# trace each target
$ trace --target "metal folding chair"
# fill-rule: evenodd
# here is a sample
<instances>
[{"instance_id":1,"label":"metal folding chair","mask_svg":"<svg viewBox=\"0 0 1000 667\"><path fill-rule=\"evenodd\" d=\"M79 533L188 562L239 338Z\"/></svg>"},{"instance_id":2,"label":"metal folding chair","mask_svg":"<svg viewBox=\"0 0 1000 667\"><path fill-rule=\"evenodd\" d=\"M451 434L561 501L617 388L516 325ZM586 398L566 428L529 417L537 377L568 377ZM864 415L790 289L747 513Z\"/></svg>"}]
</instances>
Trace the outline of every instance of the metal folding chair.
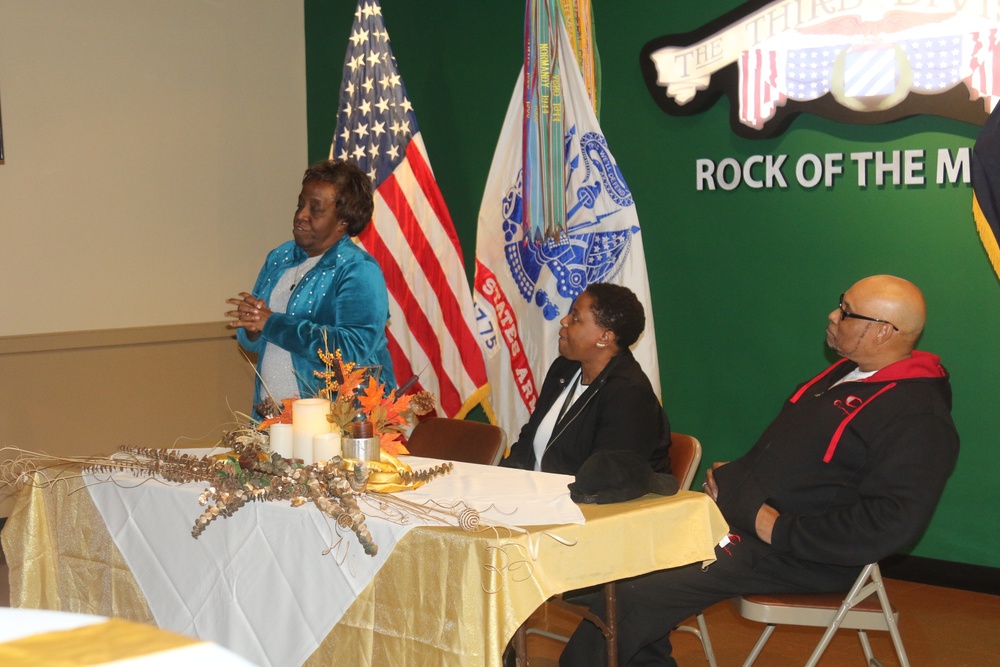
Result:
<instances>
[{"instance_id":1,"label":"metal folding chair","mask_svg":"<svg viewBox=\"0 0 1000 667\"><path fill-rule=\"evenodd\" d=\"M699 441L692 436L671 433L671 446L669 450L671 469L677 477L682 489L689 489L697 472L702 456L702 449ZM679 625L673 630L689 633L697 637L701 644L707 661L710 667L718 667L704 616L699 613L695 618L698 627L684 624ZM685 471L683 479L680 475L681 470Z\"/></svg>"},{"instance_id":2,"label":"metal folding chair","mask_svg":"<svg viewBox=\"0 0 1000 667\"><path fill-rule=\"evenodd\" d=\"M871 563L864 568L845 598L839 594L800 594L746 595L734 601L741 616L767 625L745 662L743 667L751 667L778 624L825 627L826 630L805 666L815 667L838 628L857 629L867 663L872 667L880 667L881 663L873 655L866 630L889 631L901 667L910 667L897 626L898 613L890 604L877 563Z\"/></svg>"}]
</instances>

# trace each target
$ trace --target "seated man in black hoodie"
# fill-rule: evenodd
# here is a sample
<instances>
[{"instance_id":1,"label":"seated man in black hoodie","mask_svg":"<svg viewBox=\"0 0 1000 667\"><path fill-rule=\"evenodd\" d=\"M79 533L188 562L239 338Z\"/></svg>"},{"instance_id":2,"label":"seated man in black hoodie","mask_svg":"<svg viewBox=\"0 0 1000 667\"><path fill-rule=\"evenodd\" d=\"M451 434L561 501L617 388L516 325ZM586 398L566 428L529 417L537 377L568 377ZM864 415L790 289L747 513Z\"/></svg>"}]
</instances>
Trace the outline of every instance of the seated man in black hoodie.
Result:
<instances>
[{"instance_id":1,"label":"seated man in black hoodie","mask_svg":"<svg viewBox=\"0 0 1000 667\"><path fill-rule=\"evenodd\" d=\"M847 591L864 565L894 554L912 544L927 526L956 460L960 441L951 417L951 392L948 376L936 355L913 350L925 322L925 300L916 285L892 276L874 276L859 281L846 292L828 318L827 344L843 358L795 391L750 451L733 462L713 465L703 489L716 500L731 528L731 542L716 550L717 561L702 571L700 564L656 572L618 583L619 660L621 665L674 665L668 630L718 601L744 594ZM583 622L572 637L559 663L575 667L605 662L603 637L593 624Z\"/></svg>"}]
</instances>

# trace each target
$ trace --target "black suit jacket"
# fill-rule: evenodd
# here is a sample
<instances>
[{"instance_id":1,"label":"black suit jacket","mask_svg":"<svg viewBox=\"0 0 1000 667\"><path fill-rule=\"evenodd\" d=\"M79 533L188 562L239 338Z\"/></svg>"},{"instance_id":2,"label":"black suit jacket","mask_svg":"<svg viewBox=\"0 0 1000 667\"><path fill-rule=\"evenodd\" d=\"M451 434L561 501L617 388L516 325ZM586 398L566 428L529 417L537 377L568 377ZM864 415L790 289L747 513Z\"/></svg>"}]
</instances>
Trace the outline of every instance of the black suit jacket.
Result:
<instances>
[{"instance_id":1,"label":"black suit jacket","mask_svg":"<svg viewBox=\"0 0 1000 667\"><path fill-rule=\"evenodd\" d=\"M651 463L654 470L667 472L667 450L669 446L669 423L647 377L631 353L627 350L613 358L555 426L542 459L541 471L574 475L585 460L593 453L602 450L633 450ZM566 385L580 368L580 363L560 357L554 361L546 375L535 409L522 430L508 457L501 462L502 466L534 470L535 460L533 441L539 424L550 409L560 409L555 404Z\"/></svg>"}]
</instances>

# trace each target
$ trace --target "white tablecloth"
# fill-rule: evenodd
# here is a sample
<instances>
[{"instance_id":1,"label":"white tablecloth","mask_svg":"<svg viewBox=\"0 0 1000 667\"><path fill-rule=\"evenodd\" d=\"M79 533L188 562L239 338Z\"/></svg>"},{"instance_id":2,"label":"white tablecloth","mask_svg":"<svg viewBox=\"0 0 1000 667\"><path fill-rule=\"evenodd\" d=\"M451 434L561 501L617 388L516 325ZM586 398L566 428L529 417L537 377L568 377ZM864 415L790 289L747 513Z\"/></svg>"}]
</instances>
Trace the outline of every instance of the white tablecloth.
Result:
<instances>
[{"instance_id":1,"label":"white tablecloth","mask_svg":"<svg viewBox=\"0 0 1000 667\"><path fill-rule=\"evenodd\" d=\"M292 509L287 502L249 503L228 519L216 519L197 540L190 538L192 524L203 509L196 501L204 485L170 485L119 474L110 482L91 484L89 491L110 533L133 574L159 626L224 645L260 665L297 666L310 656L385 562L397 542L413 527L430 524L411 513L408 523L370 518L366 522L379 551L375 557L366 556L352 533L338 533L335 524L310 505ZM416 490L396 494L411 502L451 508L459 500L482 512L484 523L522 526L584 523L582 512L569 498L567 486L573 477L457 463L453 472ZM416 470L440 462L408 456L405 460ZM374 505L365 505L366 515L377 514Z\"/></svg>"},{"instance_id":2,"label":"white tablecloth","mask_svg":"<svg viewBox=\"0 0 1000 667\"><path fill-rule=\"evenodd\" d=\"M454 507L461 503L477 510L486 524L520 526L584 524L584 517L578 506L570 500L567 485L575 480L572 476L528 471L456 462L452 473L436 479L418 489L397 494L400 498L413 503L421 503L431 507L443 508ZM401 459L415 469L421 469L440 464L438 460L407 456Z\"/></svg>"}]
</instances>

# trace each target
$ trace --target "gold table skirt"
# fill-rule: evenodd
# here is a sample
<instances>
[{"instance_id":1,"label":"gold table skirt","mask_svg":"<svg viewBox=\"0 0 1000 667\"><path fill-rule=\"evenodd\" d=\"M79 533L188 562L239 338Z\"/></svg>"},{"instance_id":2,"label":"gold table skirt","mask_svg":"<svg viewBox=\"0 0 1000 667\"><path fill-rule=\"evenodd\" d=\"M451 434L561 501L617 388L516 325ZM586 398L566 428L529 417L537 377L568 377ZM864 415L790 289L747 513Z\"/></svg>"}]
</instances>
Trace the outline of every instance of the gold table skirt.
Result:
<instances>
[{"instance_id":1,"label":"gold table skirt","mask_svg":"<svg viewBox=\"0 0 1000 667\"><path fill-rule=\"evenodd\" d=\"M500 528L471 533L448 527L413 529L399 542L377 576L359 596L305 664L441 666L499 665L504 647L520 625L547 599L557 593L690 563L714 561L714 547L729 529L714 503L705 494L683 491L672 497L648 496L623 504L581 506L587 524L534 527L523 533ZM124 618L154 624L150 608L81 482L66 478L48 489L24 488L1 535L10 570L12 606L59 610Z\"/></svg>"}]
</instances>

